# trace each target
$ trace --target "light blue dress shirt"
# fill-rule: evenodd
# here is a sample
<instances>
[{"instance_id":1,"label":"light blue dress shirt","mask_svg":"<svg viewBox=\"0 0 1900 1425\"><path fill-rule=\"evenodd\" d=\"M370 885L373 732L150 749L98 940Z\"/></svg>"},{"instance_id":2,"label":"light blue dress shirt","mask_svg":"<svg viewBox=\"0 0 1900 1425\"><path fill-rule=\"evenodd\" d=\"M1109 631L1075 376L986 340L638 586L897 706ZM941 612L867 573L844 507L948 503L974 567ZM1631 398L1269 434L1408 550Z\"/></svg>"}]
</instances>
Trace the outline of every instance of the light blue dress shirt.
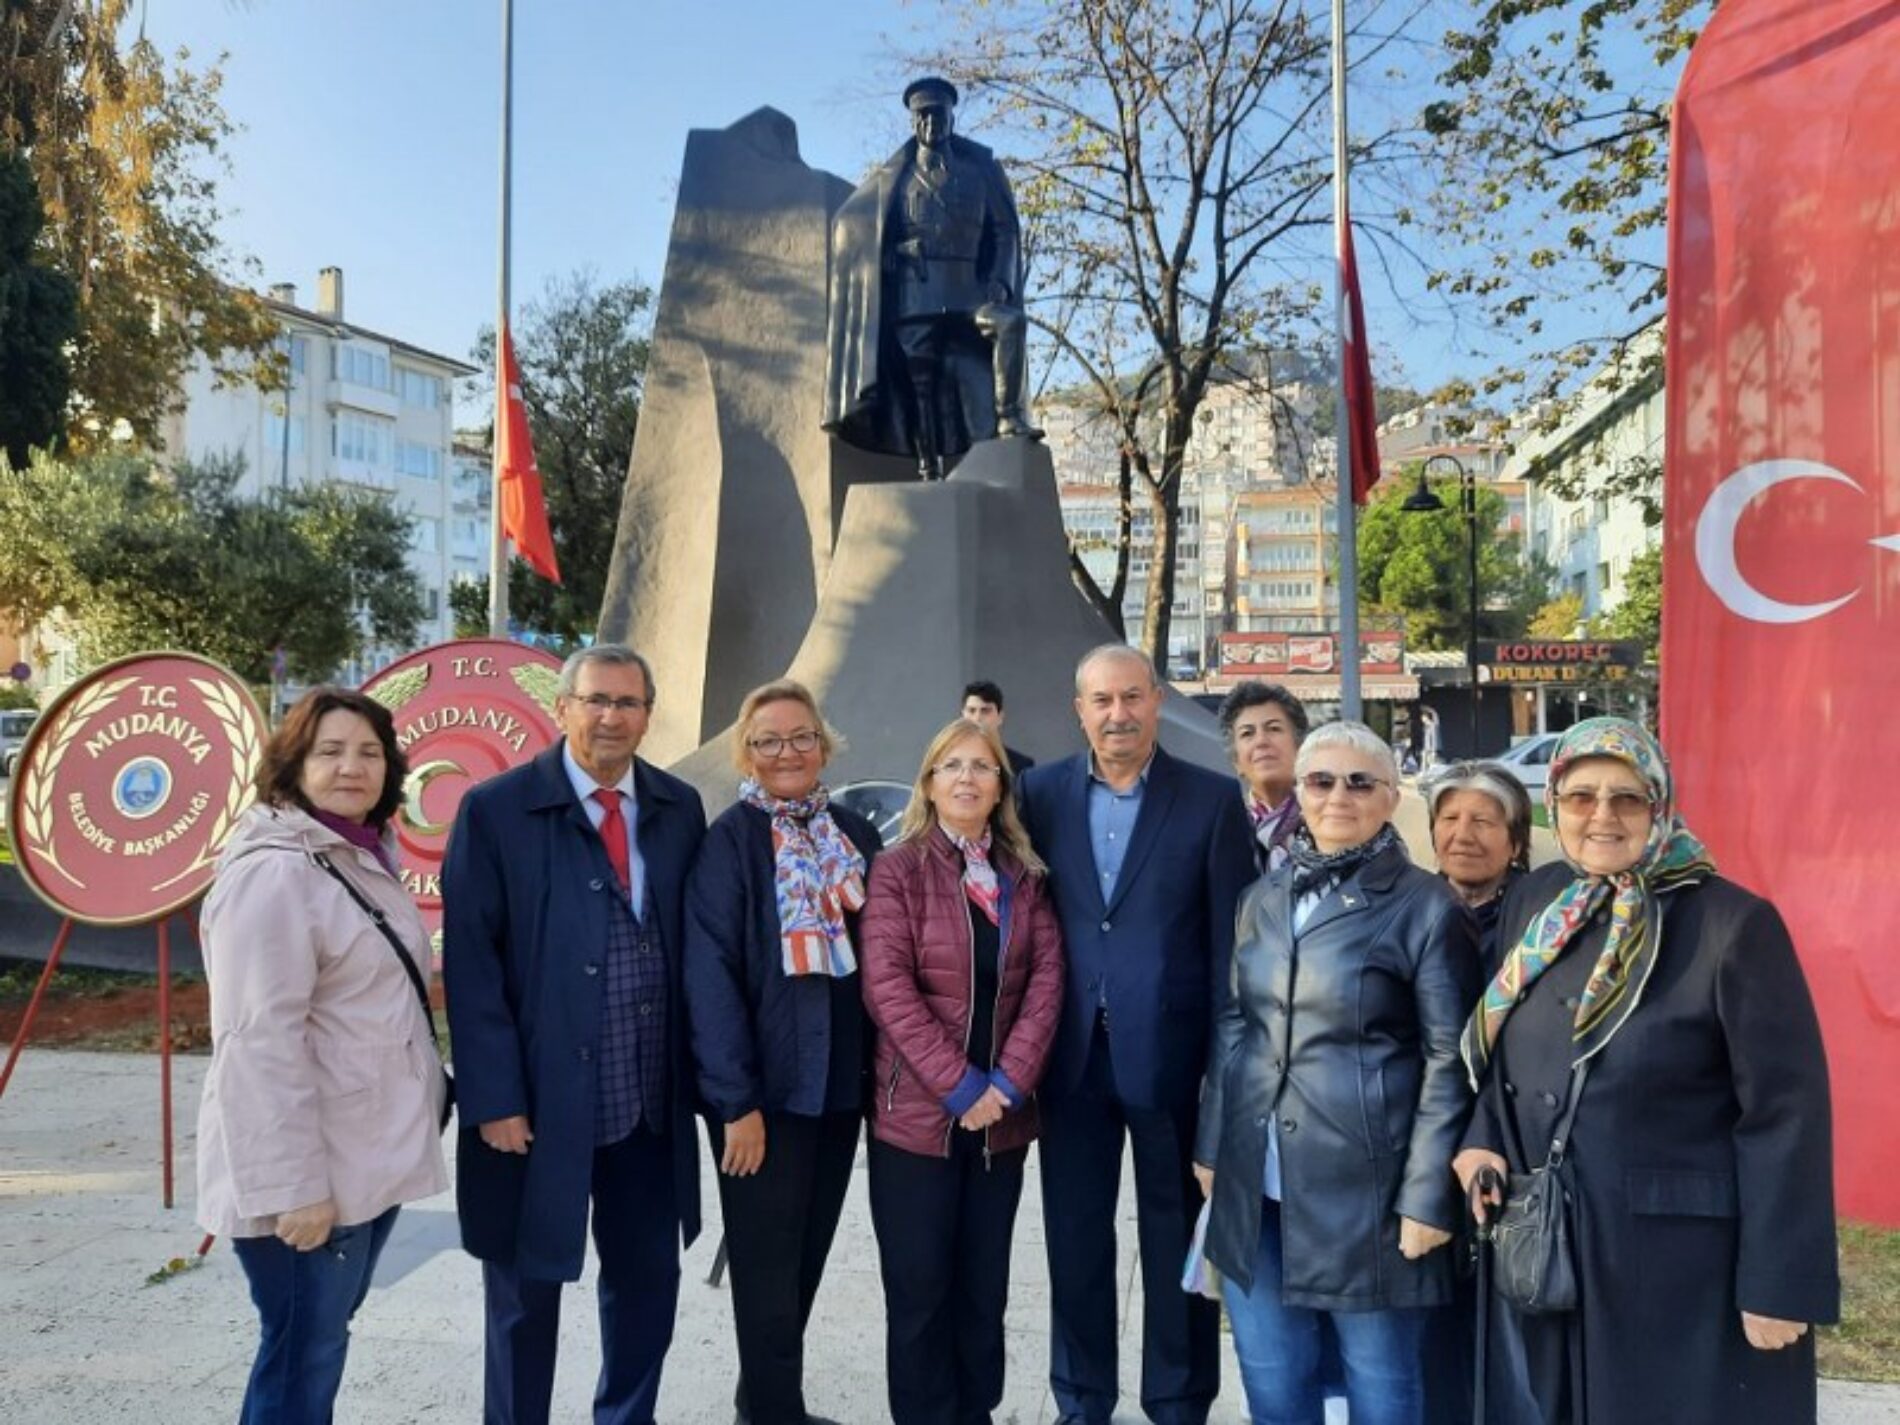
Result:
<instances>
[{"instance_id":1,"label":"light blue dress shirt","mask_svg":"<svg viewBox=\"0 0 1900 1425\"><path fill-rule=\"evenodd\" d=\"M629 853L629 903L636 920L641 918L644 905L645 877L644 866L637 840L638 809L632 764L611 790L620 792ZM575 760L571 748L563 741L562 763L592 827L598 832L606 816L606 809L592 795L601 785Z\"/></svg>"},{"instance_id":2,"label":"light blue dress shirt","mask_svg":"<svg viewBox=\"0 0 1900 1425\"><path fill-rule=\"evenodd\" d=\"M1102 897L1105 904L1112 898L1140 809L1152 763L1152 755L1132 787L1125 791L1116 791L1100 776L1091 753L1089 761L1088 808L1089 836Z\"/></svg>"}]
</instances>

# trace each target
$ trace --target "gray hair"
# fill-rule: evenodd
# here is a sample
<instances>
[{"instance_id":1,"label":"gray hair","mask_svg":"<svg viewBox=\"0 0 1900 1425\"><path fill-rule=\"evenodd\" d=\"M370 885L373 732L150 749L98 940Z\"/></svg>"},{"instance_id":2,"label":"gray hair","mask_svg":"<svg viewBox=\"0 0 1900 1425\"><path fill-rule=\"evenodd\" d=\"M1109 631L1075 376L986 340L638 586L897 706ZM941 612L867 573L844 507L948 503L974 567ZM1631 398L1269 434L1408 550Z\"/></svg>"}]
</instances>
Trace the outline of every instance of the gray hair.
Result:
<instances>
[{"instance_id":1,"label":"gray hair","mask_svg":"<svg viewBox=\"0 0 1900 1425\"><path fill-rule=\"evenodd\" d=\"M1451 763L1431 774L1422 787L1428 810L1428 825L1435 826L1440 804L1445 796L1455 791L1474 791L1488 796L1497 803L1504 817L1513 851L1513 864L1522 869L1528 869L1532 819L1532 804L1528 792L1509 769L1495 761L1464 760Z\"/></svg>"},{"instance_id":2,"label":"gray hair","mask_svg":"<svg viewBox=\"0 0 1900 1425\"><path fill-rule=\"evenodd\" d=\"M1295 758L1295 779L1305 775L1315 754L1328 748L1343 747L1360 753L1378 764L1393 787L1397 789L1400 775L1393 751L1389 744L1369 727L1359 721L1337 720L1314 729L1301 743Z\"/></svg>"},{"instance_id":3,"label":"gray hair","mask_svg":"<svg viewBox=\"0 0 1900 1425\"><path fill-rule=\"evenodd\" d=\"M567 658L561 670L557 691L559 697L572 698L575 694L581 669L591 663L612 666L638 666L644 678L647 703L650 709L657 697L657 688L650 664L642 655L627 645L614 643L600 643L578 650Z\"/></svg>"},{"instance_id":4,"label":"gray hair","mask_svg":"<svg viewBox=\"0 0 1900 1425\"><path fill-rule=\"evenodd\" d=\"M1112 642L1099 645L1087 652L1077 663L1075 673L1075 688L1078 696L1083 692L1083 677L1091 665L1099 661L1116 659L1137 663L1145 669L1151 686L1159 688L1161 679L1151 657L1141 649L1125 643Z\"/></svg>"}]
</instances>

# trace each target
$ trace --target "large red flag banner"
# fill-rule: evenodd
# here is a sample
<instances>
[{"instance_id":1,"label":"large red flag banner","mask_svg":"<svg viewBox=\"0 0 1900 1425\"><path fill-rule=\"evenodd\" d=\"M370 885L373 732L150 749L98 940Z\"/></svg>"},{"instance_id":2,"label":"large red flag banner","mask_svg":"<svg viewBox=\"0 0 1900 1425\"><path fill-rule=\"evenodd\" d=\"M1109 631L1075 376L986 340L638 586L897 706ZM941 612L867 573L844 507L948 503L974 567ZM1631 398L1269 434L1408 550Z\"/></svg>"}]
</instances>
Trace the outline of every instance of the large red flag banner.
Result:
<instances>
[{"instance_id":1,"label":"large red flag banner","mask_svg":"<svg viewBox=\"0 0 1900 1425\"><path fill-rule=\"evenodd\" d=\"M1900 151L1900 7L1891 0L1725 0L1692 54L1675 107L1669 225L1665 596L1662 659L1664 731L1689 819L1728 876L1771 898L1789 922L1823 1021L1835 1101L1838 1202L1847 1215L1900 1224L1900 1141L1891 1100L1900 1076L1900 864L1886 784L1900 757Z\"/></svg>"},{"instance_id":2,"label":"large red flag banner","mask_svg":"<svg viewBox=\"0 0 1900 1425\"><path fill-rule=\"evenodd\" d=\"M515 550L539 576L559 584L560 573L548 521L541 477L536 463L510 330L504 324L498 344L499 368L496 434L499 473L499 505L503 534L514 543Z\"/></svg>"},{"instance_id":3,"label":"large red flag banner","mask_svg":"<svg viewBox=\"0 0 1900 1425\"><path fill-rule=\"evenodd\" d=\"M1353 503L1363 505L1381 474L1377 437L1376 393L1371 373L1361 291L1349 216L1339 231L1339 254L1346 308L1344 329L1341 334L1345 400L1350 431L1349 438Z\"/></svg>"}]
</instances>

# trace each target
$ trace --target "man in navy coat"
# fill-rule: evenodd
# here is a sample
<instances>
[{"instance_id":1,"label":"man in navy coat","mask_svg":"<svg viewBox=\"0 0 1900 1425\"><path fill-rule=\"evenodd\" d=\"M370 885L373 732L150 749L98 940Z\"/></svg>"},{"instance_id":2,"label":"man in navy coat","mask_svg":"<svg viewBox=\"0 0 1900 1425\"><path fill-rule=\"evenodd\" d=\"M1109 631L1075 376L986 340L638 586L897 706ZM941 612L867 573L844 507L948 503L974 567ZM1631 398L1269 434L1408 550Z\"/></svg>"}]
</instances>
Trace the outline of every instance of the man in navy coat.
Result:
<instances>
[{"instance_id":1,"label":"man in navy coat","mask_svg":"<svg viewBox=\"0 0 1900 1425\"><path fill-rule=\"evenodd\" d=\"M549 1419L562 1286L581 1274L591 1195L603 1360L595 1398L595 1425L652 1425L677 1302L680 1251L699 1231L698 1158L691 1117L692 1079L680 996L683 890L706 823L698 792L635 757L656 695L651 670L640 655L620 645L594 645L567 660L554 710L564 739L536 758L471 790L461 804L444 867L444 976L462 1126L457 1158L457 1193L464 1246L482 1262L486 1309L485 1420L492 1425L541 1425Z\"/></svg>"},{"instance_id":2,"label":"man in navy coat","mask_svg":"<svg viewBox=\"0 0 1900 1425\"><path fill-rule=\"evenodd\" d=\"M1118 1398L1115 1222L1124 1140L1132 1147L1144 1304L1141 1403L1156 1425L1203 1425L1219 1383L1218 1305L1181 1290L1180 1276L1200 1203L1190 1160L1214 1001L1225 987L1238 897L1254 875L1249 827L1232 780L1175 759L1156 744L1163 690L1149 658L1119 643L1092 650L1078 665L1076 708L1091 751L1029 770L1022 782L1022 812L1034 846L1046 862L1069 958L1064 1015L1042 1089L1042 1185L1052 1296L1051 1386L1063 1421L1107 1425Z\"/></svg>"}]
</instances>

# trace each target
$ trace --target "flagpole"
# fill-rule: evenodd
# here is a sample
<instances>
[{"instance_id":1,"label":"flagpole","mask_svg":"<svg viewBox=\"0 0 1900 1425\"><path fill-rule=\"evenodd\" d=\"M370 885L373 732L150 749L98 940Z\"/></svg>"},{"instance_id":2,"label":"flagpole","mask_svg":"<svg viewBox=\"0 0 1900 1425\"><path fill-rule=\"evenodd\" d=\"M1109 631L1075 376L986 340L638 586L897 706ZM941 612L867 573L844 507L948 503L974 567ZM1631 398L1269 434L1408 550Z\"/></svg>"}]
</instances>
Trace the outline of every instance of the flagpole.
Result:
<instances>
[{"instance_id":1,"label":"flagpole","mask_svg":"<svg viewBox=\"0 0 1900 1425\"><path fill-rule=\"evenodd\" d=\"M508 629L508 548L503 528L500 412L507 399L501 368L502 341L508 328L510 313L512 82L512 0L502 0L502 63L500 153L500 189L498 302L495 344L496 418L491 440L491 542L489 620L491 637L506 638Z\"/></svg>"},{"instance_id":2,"label":"flagpole","mask_svg":"<svg viewBox=\"0 0 1900 1425\"><path fill-rule=\"evenodd\" d=\"M1356 537L1356 508L1353 497L1351 423L1347 392L1347 331L1349 322L1344 257L1349 219L1345 27L1345 0L1332 0L1332 81L1333 95L1336 350L1338 355L1336 388L1337 520L1339 618L1340 716L1361 721L1362 713ZM1364 341L1365 333L1354 333L1357 340Z\"/></svg>"}]
</instances>

